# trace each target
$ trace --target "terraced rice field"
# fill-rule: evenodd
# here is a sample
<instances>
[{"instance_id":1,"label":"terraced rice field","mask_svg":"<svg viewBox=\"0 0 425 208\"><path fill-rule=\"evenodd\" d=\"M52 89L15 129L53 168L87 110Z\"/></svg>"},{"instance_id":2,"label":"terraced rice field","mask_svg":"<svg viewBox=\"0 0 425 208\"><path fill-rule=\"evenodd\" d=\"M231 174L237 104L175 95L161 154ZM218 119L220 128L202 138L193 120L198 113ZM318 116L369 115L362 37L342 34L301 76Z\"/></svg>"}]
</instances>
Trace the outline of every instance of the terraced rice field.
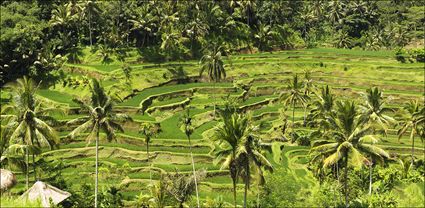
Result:
<instances>
[{"instance_id":1,"label":"terraced rice field","mask_svg":"<svg viewBox=\"0 0 425 208\"><path fill-rule=\"evenodd\" d=\"M178 123L183 113L183 107L191 106L196 128L193 136L195 164L197 170L203 168L208 171L208 177L201 182L200 195L202 199L215 197L221 195L225 201L232 202L231 189L231 180L226 170L220 170L220 166L213 163L210 140L214 128L219 121L213 119L213 104L220 106L224 104L223 96L238 97L244 92L233 84L234 80L251 82L252 86L247 98L240 106L255 117L255 123L262 124L263 139L268 140L273 139L273 126L278 123L280 109L285 108L277 99L294 73L301 73L305 70L311 70L315 86L330 85L339 99L351 99L361 102L361 94L368 88L376 86L384 91L384 96L389 99L388 105L398 109L405 101L413 99L424 99L424 71L423 64L400 64L393 57L393 53L388 51L373 52L329 49L312 49L232 56L232 63L226 63L227 79L215 85L198 76L199 67L197 61L177 62L172 64L181 65L191 78L192 83L184 84L177 84L165 78L168 65L141 64L133 65L132 87L135 91L121 92L124 101L117 104L116 110L127 113L133 118L132 122L125 123L125 133L118 134L117 141L108 143L102 136L100 154L100 185L118 185L123 189L124 199L130 203L149 183L149 166L154 170L153 179L157 180L161 171L173 171L177 169L183 172L191 172L191 166L188 142ZM87 145L84 136L73 140L65 139L65 135L72 130L72 126L62 126L60 132L63 141L59 149L43 153L46 159L63 161L65 166L64 175L69 181L92 183L94 176L94 143ZM291 170L302 183L311 184L316 183L307 167L308 147L297 146L288 142L285 146L282 161L275 165ZM87 86L59 87L41 90L38 94L44 98L71 108L68 115L59 115L55 116L64 123L68 120L79 116L75 112L76 105L72 102L72 98L86 95L88 91ZM65 66L65 70L72 71L77 75L101 77L107 90L122 76L119 65L74 64ZM150 148L152 165L147 163L146 145L141 134L138 133L139 124L146 121L160 123L162 131L152 142ZM393 153L410 154L411 141L405 138L399 141L394 129L378 144ZM304 112L302 108L297 108L295 112L295 121L302 121ZM424 154L424 144L418 143L415 152L421 158ZM243 185L238 185L238 203L242 203ZM292 112L287 110L288 119L292 119ZM22 180L24 175L18 175Z\"/></svg>"}]
</instances>

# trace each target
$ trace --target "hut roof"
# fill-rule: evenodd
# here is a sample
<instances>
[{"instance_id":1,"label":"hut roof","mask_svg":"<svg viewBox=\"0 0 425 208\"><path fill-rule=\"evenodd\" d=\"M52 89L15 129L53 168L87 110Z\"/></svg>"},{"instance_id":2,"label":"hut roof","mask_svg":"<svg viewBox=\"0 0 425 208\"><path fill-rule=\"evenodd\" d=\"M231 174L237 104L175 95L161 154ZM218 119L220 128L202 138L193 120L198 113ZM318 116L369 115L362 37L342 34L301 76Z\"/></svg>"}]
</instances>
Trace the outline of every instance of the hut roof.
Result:
<instances>
[{"instance_id":1,"label":"hut roof","mask_svg":"<svg viewBox=\"0 0 425 208\"><path fill-rule=\"evenodd\" d=\"M71 196L71 194L65 191L63 191L55 187L40 181L37 181L33 186L24 193L22 194L21 198L26 198L31 201L35 200L40 199L43 206L44 207L50 207L50 200L53 200L52 201L55 205L58 204L67 198Z\"/></svg>"},{"instance_id":2,"label":"hut roof","mask_svg":"<svg viewBox=\"0 0 425 208\"><path fill-rule=\"evenodd\" d=\"M4 169L0 169L0 191L2 192L7 190L13 187L17 182L15 174L14 175L11 171Z\"/></svg>"}]
</instances>

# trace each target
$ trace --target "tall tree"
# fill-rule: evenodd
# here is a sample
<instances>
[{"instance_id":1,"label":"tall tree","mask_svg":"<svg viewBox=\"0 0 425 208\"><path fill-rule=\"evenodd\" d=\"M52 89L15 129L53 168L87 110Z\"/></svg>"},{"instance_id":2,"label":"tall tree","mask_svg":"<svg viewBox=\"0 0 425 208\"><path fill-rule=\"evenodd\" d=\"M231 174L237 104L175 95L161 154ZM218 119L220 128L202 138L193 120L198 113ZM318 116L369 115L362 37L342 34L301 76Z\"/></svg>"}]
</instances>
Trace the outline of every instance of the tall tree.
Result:
<instances>
[{"instance_id":1,"label":"tall tree","mask_svg":"<svg viewBox=\"0 0 425 208\"><path fill-rule=\"evenodd\" d=\"M220 124L215 131L215 135L213 138L217 146L213 153L216 157L216 162L224 160L221 164L221 169L228 169L232 180L233 188L234 205L237 206L236 195L236 186L241 167L237 160L237 155L238 149L241 145L243 138L247 137L249 132L248 128L248 119L244 116L235 112L227 116L227 114L222 112L221 116L223 120Z\"/></svg>"},{"instance_id":2,"label":"tall tree","mask_svg":"<svg viewBox=\"0 0 425 208\"><path fill-rule=\"evenodd\" d=\"M312 162L317 162L322 156L325 158L322 162L324 168L342 162L344 169L344 181L345 204L347 208L349 204L348 193L348 166L351 165L357 166L368 165L370 162L366 156L372 157L376 161L383 161L390 156L386 151L368 142L377 141L372 135L368 134L370 131L370 125L364 125L358 118L358 112L354 103L348 101L342 102L340 101L336 103L337 107L335 115L328 119L329 125L331 127L326 133L324 138L330 139L315 143L320 144L310 149L313 154Z\"/></svg>"},{"instance_id":3,"label":"tall tree","mask_svg":"<svg viewBox=\"0 0 425 208\"><path fill-rule=\"evenodd\" d=\"M81 124L68 135L70 138L74 138L78 135L84 132L91 132L87 138L89 144L94 136L96 144L95 149L96 158L95 167L95 202L94 206L98 207L98 172L99 150L99 135L101 131L106 134L106 137L108 141L114 140L116 136L115 131L124 132L124 130L118 122L129 120L132 119L124 114L113 113L113 103L111 97L106 94L103 87L102 87L97 79L93 79L90 87L91 97L89 102L85 102L82 100L74 99L74 102L80 105L81 109L87 112L89 115L74 119L67 123L71 125L76 124Z\"/></svg>"},{"instance_id":4,"label":"tall tree","mask_svg":"<svg viewBox=\"0 0 425 208\"><path fill-rule=\"evenodd\" d=\"M303 83L304 93L305 97L304 97L306 102L310 100L311 98L311 92L312 94L315 90L315 87L313 79L311 74L313 73L309 70L305 70L304 73L304 78ZM305 127L306 123L306 113L308 105L305 102L304 107L304 122L303 124Z\"/></svg>"},{"instance_id":5,"label":"tall tree","mask_svg":"<svg viewBox=\"0 0 425 208\"><path fill-rule=\"evenodd\" d=\"M294 126L295 122L294 117L295 119L295 108L297 104L298 103L299 103L304 106L306 105L307 99L303 91L302 92L303 84L303 83L298 80L298 75L295 75L292 80L290 80L287 86L286 91L279 97L283 100L285 105L292 105L292 126ZM292 128L293 130L294 132L294 128Z\"/></svg>"},{"instance_id":6,"label":"tall tree","mask_svg":"<svg viewBox=\"0 0 425 208\"><path fill-rule=\"evenodd\" d=\"M36 171L35 154L40 153L42 147L54 148L58 143L57 135L54 130L49 124L54 123L55 119L50 116L49 113L52 109L45 106L37 99L35 94L38 88L32 79L25 77L19 79L14 83L5 86L11 89L13 95L11 104L2 107L2 113L1 117L2 121L8 123L11 131L8 140L10 145L17 144L22 144L25 149L26 159L26 168L27 172L26 183L28 189L29 159L29 154L32 153L32 161L34 173L34 180L37 180Z\"/></svg>"},{"instance_id":7,"label":"tall tree","mask_svg":"<svg viewBox=\"0 0 425 208\"><path fill-rule=\"evenodd\" d=\"M421 106L421 105L418 100L414 101L410 101L404 108L404 111L402 115L402 121L399 123L400 127L398 131L398 135L399 139L401 139L403 135L409 131L410 129L410 139L412 140L411 155L411 164L415 163L414 162L415 136L419 135L418 131L421 123L423 126L424 120L424 106ZM422 141L424 138L421 137Z\"/></svg>"},{"instance_id":8,"label":"tall tree","mask_svg":"<svg viewBox=\"0 0 425 208\"><path fill-rule=\"evenodd\" d=\"M57 26L60 28L61 32L60 36L62 37L62 43L65 47L68 43L68 39L67 38L71 35L67 34L72 23L73 24L76 17L72 13L72 5L71 3L67 3L65 4L59 5L56 9L52 11L52 17L49 23L53 26Z\"/></svg>"},{"instance_id":9,"label":"tall tree","mask_svg":"<svg viewBox=\"0 0 425 208\"><path fill-rule=\"evenodd\" d=\"M395 123L395 119L385 113L392 111L386 107L385 108L385 103L383 99L383 93L379 89L375 87L376 88L371 88L366 90L366 94L364 94L365 99L365 103L362 105L360 105L361 109L361 113L360 118L361 122L365 123L370 125L372 133L374 135L376 130L382 130L385 136L387 135L387 132L390 126ZM372 160L369 167L370 171L369 194L373 193L372 192L372 173L373 169L372 166L374 161Z\"/></svg>"},{"instance_id":10,"label":"tall tree","mask_svg":"<svg viewBox=\"0 0 425 208\"><path fill-rule=\"evenodd\" d=\"M90 47L92 47L93 43L93 39L92 35L93 31L92 24L92 20L97 18L101 12L101 10L96 2L97 1L93 1L89 0L82 3L82 7L83 17L88 19L89 35Z\"/></svg>"},{"instance_id":11,"label":"tall tree","mask_svg":"<svg viewBox=\"0 0 425 208\"><path fill-rule=\"evenodd\" d=\"M192 125L192 118L190 115L190 111L188 107L186 110L186 112L181 119L181 128L184 132L189 142L190 153L192 165L194 182L195 184L195 189L196 193L197 203L198 208L200 207L199 200L199 194L197 180L195 166L192 149L191 136L194 130L193 126Z\"/></svg>"},{"instance_id":12,"label":"tall tree","mask_svg":"<svg viewBox=\"0 0 425 208\"><path fill-rule=\"evenodd\" d=\"M317 98L316 100L312 102L311 106L313 106L312 110L310 112L309 116L312 121L313 122L317 124L319 129L320 133L321 134L328 129L327 123L327 119L334 114L335 99L335 95L332 92L328 85L321 87L320 94L316 92L315 93L315 94Z\"/></svg>"},{"instance_id":13,"label":"tall tree","mask_svg":"<svg viewBox=\"0 0 425 208\"><path fill-rule=\"evenodd\" d=\"M241 142L237 149L236 154L236 160L239 165L241 169L240 173L245 183L244 194L244 207L247 208L247 192L250 186L251 180L251 172L254 167L261 181L260 183L264 181L263 172L263 168L269 171L273 171L273 167L272 165L265 156L262 151L266 146L263 145L259 139L255 137L252 134L245 137L243 137Z\"/></svg>"},{"instance_id":14,"label":"tall tree","mask_svg":"<svg viewBox=\"0 0 425 208\"><path fill-rule=\"evenodd\" d=\"M150 122L145 122L141 124L139 131L145 138L146 147L147 157L147 162L149 163L150 158L149 149L149 145L151 141L152 137L156 136L161 130L159 124L155 124ZM149 168L150 176L150 180L152 183L152 179L151 168ZM152 164L149 165L152 167Z\"/></svg>"},{"instance_id":15,"label":"tall tree","mask_svg":"<svg viewBox=\"0 0 425 208\"><path fill-rule=\"evenodd\" d=\"M209 54L205 54L200 60L201 69L200 70L200 77L206 71L210 80L214 82L214 88L216 87L216 83L220 81L221 79L225 79L226 77L226 71L224 67L224 62L222 56L222 47L214 46L213 47ZM214 104L214 115L215 117L216 109L216 101Z\"/></svg>"}]
</instances>

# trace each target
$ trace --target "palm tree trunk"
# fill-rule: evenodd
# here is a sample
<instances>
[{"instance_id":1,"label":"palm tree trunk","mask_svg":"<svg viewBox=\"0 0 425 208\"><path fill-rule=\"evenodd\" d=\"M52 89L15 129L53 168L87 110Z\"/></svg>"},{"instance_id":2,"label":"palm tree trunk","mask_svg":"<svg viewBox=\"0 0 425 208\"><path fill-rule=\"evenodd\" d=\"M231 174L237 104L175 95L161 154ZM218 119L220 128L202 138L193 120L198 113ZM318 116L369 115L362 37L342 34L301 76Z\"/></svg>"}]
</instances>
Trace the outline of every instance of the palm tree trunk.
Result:
<instances>
[{"instance_id":1,"label":"palm tree trunk","mask_svg":"<svg viewBox=\"0 0 425 208\"><path fill-rule=\"evenodd\" d=\"M96 174L95 179L95 208L97 208L97 203L98 187L98 155L99 139L99 123L97 123L96 138L96 157L95 172L95 176Z\"/></svg>"},{"instance_id":2,"label":"palm tree trunk","mask_svg":"<svg viewBox=\"0 0 425 208\"><path fill-rule=\"evenodd\" d=\"M198 208L200 207L199 200L199 195L197 181L195 169L195 165L192 151L192 147L191 143L190 136L188 136L190 152L192 163L193 175L195 183L195 187L197 202L197 206Z\"/></svg>"},{"instance_id":3,"label":"palm tree trunk","mask_svg":"<svg viewBox=\"0 0 425 208\"><path fill-rule=\"evenodd\" d=\"M147 147L147 163L149 164L150 168L149 167L150 178L150 182L152 185L152 171L151 173L152 164L150 162L149 146L149 142L146 143Z\"/></svg>"},{"instance_id":4,"label":"palm tree trunk","mask_svg":"<svg viewBox=\"0 0 425 208\"><path fill-rule=\"evenodd\" d=\"M244 206L242 207L246 208L247 206L247 193L249 180L247 178L246 180L244 190ZM247 177L249 177L248 175Z\"/></svg>"},{"instance_id":5,"label":"palm tree trunk","mask_svg":"<svg viewBox=\"0 0 425 208\"><path fill-rule=\"evenodd\" d=\"M345 177L344 181L345 197L345 206L348 207L348 156L346 152L345 154L345 173L344 177Z\"/></svg>"},{"instance_id":6,"label":"palm tree trunk","mask_svg":"<svg viewBox=\"0 0 425 208\"><path fill-rule=\"evenodd\" d=\"M216 89L216 81L214 81L214 87L213 85L214 89L214 93L215 92L213 96L214 96L214 115L213 113L214 116L212 117L216 118L216 92L217 94Z\"/></svg>"},{"instance_id":7,"label":"palm tree trunk","mask_svg":"<svg viewBox=\"0 0 425 208\"><path fill-rule=\"evenodd\" d=\"M36 168L35 160L35 156L33 152L32 157L33 168L34 176L34 181L37 181Z\"/></svg>"},{"instance_id":8,"label":"palm tree trunk","mask_svg":"<svg viewBox=\"0 0 425 208\"><path fill-rule=\"evenodd\" d=\"M260 208L260 186L258 182L257 187L257 208Z\"/></svg>"},{"instance_id":9,"label":"palm tree trunk","mask_svg":"<svg viewBox=\"0 0 425 208\"><path fill-rule=\"evenodd\" d=\"M236 179L234 178L232 178L233 187L233 191L234 205L235 208L237 207L236 194Z\"/></svg>"},{"instance_id":10,"label":"palm tree trunk","mask_svg":"<svg viewBox=\"0 0 425 208\"><path fill-rule=\"evenodd\" d=\"M338 185L338 189L340 187L340 183L339 170L339 166L337 161L336 165L337 171L336 169L337 173L337 177ZM342 202L342 200L340 192L339 192L338 196L339 194L339 200L341 204Z\"/></svg>"},{"instance_id":11,"label":"palm tree trunk","mask_svg":"<svg viewBox=\"0 0 425 208\"><path fill-rule=\"evenodd\" d=\"M292 119L292 133L294 133L294 118L295 106L295 102L293 102L293 106Z\"/></svg>"},{"instance_id":12,"label":"palm tree trunk","mask_svg":"<svg viewBox=\"0 0 425 208\"><path fill-rule=\"evenodd\" d=\"M411 156L411 164L413 167L414 159L414 137L416 126L413 126L411 132L411 136L410 136L412 139Z\"/></svg>"},{"instance_id":13,"label":"palm tree trunk","mask_svg":"<svg viewBox=\"0 0 425 208\"><path fill-rule=\"evenodd\" d=\"M26 151L26 187L27 191L29 187L29 155L28 150L28 146L27 144Z\"/></svg>"},{"instance_id":14,"label":"palm tree trunk","mask_svg":"<svg viewBox=\"0 0 425 208\"><path fill-rule=\"evenodd\" d=\"M89 8L89 32L90 44L90 48L92 48L92 36L91 21L91 13Z\"/></svg>"},{"instance_id":15,"label":"palm tree trunk","mask_svg":"<svg viewBox=\"0 0 425 208\"><path fill-rule=\"evenodd\" d=\"M372 164L370 164L369 167L369 193L367 194L371 195L372 191Z\"/></svg>"}]
</instances>

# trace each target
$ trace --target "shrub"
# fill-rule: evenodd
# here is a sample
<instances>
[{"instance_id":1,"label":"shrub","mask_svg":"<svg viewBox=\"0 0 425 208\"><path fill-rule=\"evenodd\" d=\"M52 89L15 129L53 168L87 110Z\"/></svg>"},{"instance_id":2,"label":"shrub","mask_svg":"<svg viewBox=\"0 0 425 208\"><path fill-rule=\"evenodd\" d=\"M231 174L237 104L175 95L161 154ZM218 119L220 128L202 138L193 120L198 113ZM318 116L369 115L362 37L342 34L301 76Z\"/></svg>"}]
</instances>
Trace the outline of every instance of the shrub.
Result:
<instances>
[{"instance_id":1,"label":"shrub","mask_svg":"<svg viewBox=\"0 0 425 208\"><path fill-rule=\"evenodd\" d=\"M395 56L396 60L402 63L406 63L407 60L412 63L416 61L417 62L421 63L425 62L425 49L421 48L417 48L419 49L398 49Z\"/></svg>"},{"instance_id":2,"label":"shrub","mask_svg":"<svg viewBox=\"0 0 425 208\"><path fill-rule=\"evenodd\" d=\"M266 176L266 183L261 191L260 196L260 204L264 207L295 207L296 205L297 193L301 190L302 186L291 173L283 169L276 169L275 173Z\"/></svg>"},{"instance_id":3,"label":"shrub","mask_svg":"<svg viewBox=\"0 0 425 208\"><path fill-rule=\"evenodd\" d=\"M402 63L405 63L406 61L406 54L404 49L401 49L397 50L395 58L396 58L396 60Z\"/></svg>"},{"instance_id":4,"label":"shrub","mask_svg":"<svg viewBox=\"0 0 425 208\"><path fill-rule=\"evenodd\" d=\"M412 49L408 51L409 54L412 59L416 60L416 62L421 62L421 63L425 62L425 49L423 48L420 48L416 49Z\"/></svg>"},{"instance_id":5,"label":"shrub","mask_svg":"<svg viewBox=\"0 0 425 208\"><path fill-rule=\"evenodd\" d=\"M2 207L41 207L41 203L39 200L35 201L31 201L23 200L20 198L16 197L12 197L2 196L1 198L0 196L1 206Z\"/></svg>"}]
</instances>

